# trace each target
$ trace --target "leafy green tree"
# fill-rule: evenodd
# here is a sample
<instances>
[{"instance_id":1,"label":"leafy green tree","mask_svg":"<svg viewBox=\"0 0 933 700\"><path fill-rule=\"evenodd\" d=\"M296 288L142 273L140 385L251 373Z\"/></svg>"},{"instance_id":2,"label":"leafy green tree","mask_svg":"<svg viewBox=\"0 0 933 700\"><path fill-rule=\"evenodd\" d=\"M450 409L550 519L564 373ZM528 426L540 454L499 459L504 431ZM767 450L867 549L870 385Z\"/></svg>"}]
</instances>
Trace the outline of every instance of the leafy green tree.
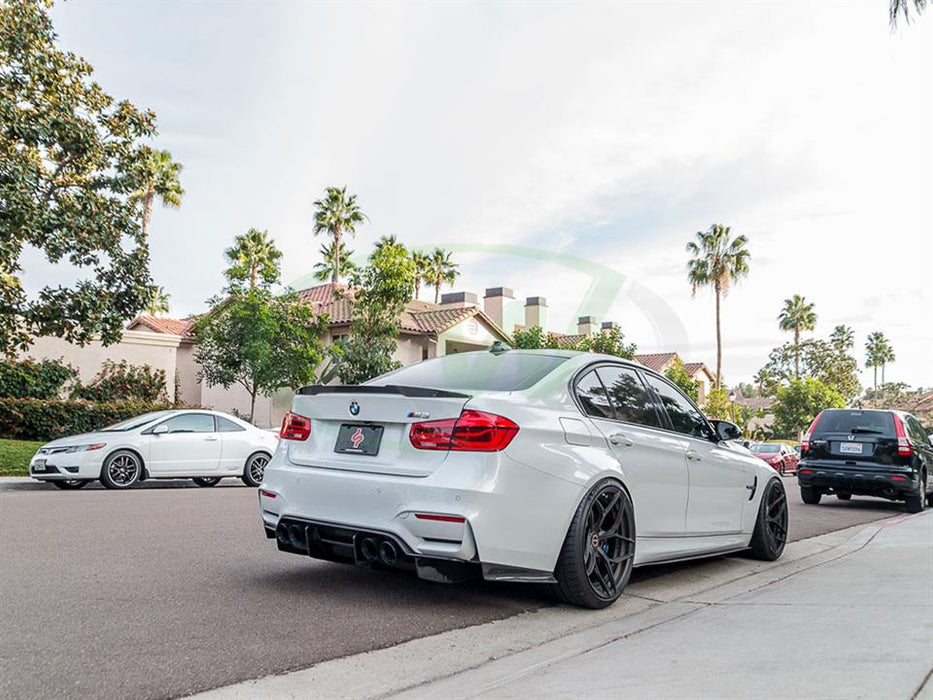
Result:
<instances>
[{"instance_id":1,"label":"leafy green tree","mask_svg":"<svg viewBox=\"0 0 933 700\"><path fill-rule=\"evenodd\" d=\"M775 418L774 427L775 434L781 437L791 439L799 439L814 418L820 411L830 408L841 408L845 406L844 396L814 379L806 378L804 379L795 379L778 391L773 410Z\"/></svg>"},{"instance_id":2,"label":"leafy green tree","mask_svg":"<svg viewBox=\"0 0 933 700\"><path fill-rule=\"evenodd\" d=\"M225 272L232 292L241 291L244 283L248 283L248 289L254 289L261 285L267 287L278 282L280 275L280 260L283 254L275 245L274 241L268 237L268 231L251 228L247 233L236 236L234 246L225 250L225 257L230 266Z\"/></svg>"},{"instance_id":3,"label":"leafy green tree","mask_svg":"<svg viewBox=\"0 0 933 700\"><path fill-rule=\"evenodd\" d=\"M721 310L721 297L727 295L733 283L748 274L750 254L746 247L748 240L744 234L730 240L730 228L714 223L708 231L695 233L695 241L687 242L686 249L692 256L687 265L688 278L694 297L699 287L712 287L715 295L717 359L715 384L717 388L721 386L722 365Z\"/></svg>"},{"instance_id":4,"label":"leafy green tree","mask_svg":"<svg viewBox=\"0 0 933 700\"><path fill-rule=\"evenodd\" d=\"M156 316L163 313L168 313L170 309L169 302L170 296L162 286L153 285L150 289L150 295L143 310L148 314L152 316Z\"/></svg>"},{"instance_id":5,"label":"leafy green tree","mask_svg":"<svg viewBox=\"0 0 933 700\"><path fill-rule=\"evenodd\" d=\"M790 299L786 299L778 318L780 330L794 332L795 378L800 378L800 335L802 331L813 331L818 317L814 311L814 304L806 302L805 297L796 294Z\"/></svg>"},{"instance_id":6,"label":"leafy green tree","mask_svg":"<svg viewBox=\"0 0 933 700\"><path fill-rule=\"evenodd\" d=\"M516 349L541 349L547 347L547 335L540 326L533 326L525 329L521 328L516 328L512 335L513 340L512 347Z\"/></svg>"},{"instance_id":7,"label":"leafy green tree","mask_svg":"<svg viewBox=\"0 0 933 700\"><path fill-rule=\"evenodd\" d=\"M250 396L249 420L254 421L256 396L270 396L280 389L294 389L315 381L315 370L324 358L321 339L327 327L327 315L315 316L313 309L299 301L293 292L275 298L267 288L257 286L242 293L216 300L211 311L194 325L196 344L195 359L200 366L199 379L209 385L220 385L227 388L235 384L242 386Z\"/></svg>"},{"instance_id":8,"label":"leafy green tree","mask_svg":"<svg viewBox=\"0 0 933 700\"><path fill-rule=\"evenodd\" d=\"M664 372L665 377L676 385L695 402L698 401L699 389L699 383L691 377L687 371L684 363L679 357L675 357L672 363Z\"/></svg>"},{"instance_id":9,"label":"leafy green tree","mask_svg":"<svg viewBox=\"0 0 933 700\"><path fill-rule=\"evenodd\" d=\"M741 430L744 437L753 441L758 442L767 440L770 436L771 432L764 422L765 412L763 408L754 408L747 406L737 406L736 417L735 421Z\"/></svg>"},{"instance_id":10,"label":"leafy green tree","mask_svg":"<svg viewBox=\"0 0 933 700\"><path fill-rule=\"evenodd\" d=\"M439 303L440 293L441 286L445 284L452 285L460 273L457 269L458 265L452 261L451 252L442 250L441 248L435 248L429 256L429 262L426 275L424 277L425 283L434 286L435 291L434 302L435 304Z\"/></svg>"},{"instance_id":11,"label":"leafy green tree","mask_svg":"<svg viewBox=\"0 0 933 700\"><path fill-rule=\"evenodd\" d=\"M849 352L853 346L840 343L837 335L835 340L805 339L797 346L790 342L771 351L767 365L759 371L760 379L764 380L763 389L765 395L775 395L781 386L787 385L791 380L797 379L798 363L802 375L816 380L840 393L846 400L851 400L859 395L861 388L858 378L858 362Z\"/></svg>"},{"instance_id":12,"label":"leafy green tree","mask_svg":"<svg viewBox=\"0 0 933 700\"><path fill-rule=\"evenodd\" d=\"M885 407L890 408L899 406L907 399L910 392L910 386L902 382L892 382L894 383L885 384L877 389L868 389L865 394L865 399L880 408Z\"/></svg>"},{"instance_id":13,"label":"leafy green tree","mask_svg":"<svg viewBox=\"0 0 933 700\"><path fill-rule=\"evenodd\" d=\"M414 298L418 300L422 283L424 283L430 266L430 257L422 251L414 250L409 253L415 266L415 287Z\"/></svg>"},{"instance_id":14,"label":"leafy green tree","mask_svg":"<svg viewBox=\"0 0 933 700\"><path fill-rule=\"evenodd\" d=\"M343 384L357 384L401 366L392 356L397 346L398 318L413 295L415 283L415 265L404 246L397 243L390 243L376 249L370 257L369 265L357 271L351 278L351 284L354 289L353 304L353 317L349 334L336 343L331 355L340 362L337 371Z\"/></svg>"},{"instance_id":15,"label":"leafy green tree","mask_svg":"<svg viewBox=\"0 0 933 700\"><path fill-rule=\"evenodd\" d=\"M314 218L314 235L326 234L331 237L334 252L331 281L336 284L344 273L343 258L340 254L342 241L345 234L355 235L356 226L363 222L366 217L357 204L355 194L347 195L347 188L328 187L325 191L325 197L314 202L315 211Z\"/></svg>"},{"instance_id":16,"label":"leafy green tree","mask_svg":"<svg viewBox=\"0 0 933 700\"><path fill-rule=\"evenodd\" d=\"M613 327L581 339L577 345L571 349L587 352L610 355L633 360L637 348L635 344L624 344L624 336L619 328Z\"/></svg>"},{"instance_id":17,"label":"leafy green tree","mask_svg":"<svg viewBox=\"0 0 933 700\"><path fill-rule=\"evenodd\" d=\"M180 184L179 177L182 167L179 163L172 161L170 152L166 150L148 150L140 174L142 182L139 188L132 193L130 201L141 207L141 226L143 235L148 237L155 198L159 197L164 207L179 208L184 191Z\"/></svg>"},{"instance_id":18,"label":"leafy green tree","mask_svg":"<svg viewBox=\"0 0 933 700\"><path fill-rule=\"evenodd\" d=\"M715 420L733 420L733 406L729 399L727 390L722 387L712 389L709 393L703 406L703 410L706 416Z\"/></svg>"},{"instance_id":19,"label":"leafy green tree","mask_svg":"<svg viewBox=\"0 0 933 700\"><path fill-rule=\"evenodd\" d=\"M352 274L357 268L350 258L355 252L347 248L342 242L337 250L332 239L329 243L321 245L319 252L322 258L321 262L315 264L314 269L314 278L320 281L325 282L333 279L335 270L338 263L343 274Z\"/></svg>"},{"instance_id":20,"label":"leafy green tree","mask_svg":"<svg viewBox=\"0 0 933 700\"><path fill-rule=\"evenodd\" d=\"M48 12L49 3L32 0L5 0L0 3L0 348L7 352L26 346L35 335L55 335L83 345L99 333L105 345L119 340L125 322L145 306L151 285L147 237L141 229L131 195L142 187L151 152L141 141L155 135L155 114L139 110L127 101L116 101L92 79L93 68L85 60L58 47ZM20 281L21 255L25 248L38 250L53 264L70 263L80 281L70 285L47 286L29 299Z\"/></svg>"}]
</instances>

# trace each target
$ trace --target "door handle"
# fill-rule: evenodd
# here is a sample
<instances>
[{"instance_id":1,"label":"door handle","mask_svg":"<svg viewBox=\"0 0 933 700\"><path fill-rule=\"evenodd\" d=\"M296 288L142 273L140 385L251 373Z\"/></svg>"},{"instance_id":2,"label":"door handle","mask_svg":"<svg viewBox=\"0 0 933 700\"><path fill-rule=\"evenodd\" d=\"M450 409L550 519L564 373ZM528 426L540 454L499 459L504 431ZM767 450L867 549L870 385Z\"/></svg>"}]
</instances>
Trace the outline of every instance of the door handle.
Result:
<instances>
[{"instance_id":1,"label":"door handle","mask_svg":"<svg viewBox=\"0 0 933 700\"><path fill-rule=\"evenodd\" d=\"M609 440L611 444L616 445L624 445L630 447L634 445L634 441L630 437L623 433L615 433L610 436Z\"/></svg>"},{"instance_id":2,"label":"door handle","mask_svg":"<svg viewBox=\"0 0 933 700\"><path fill-rule=\"evenodd\" d=\"M686 458L690 461L694 461L699 462L703 460L700 454L693 450L688 450L686 453Z\"/></svg>"},{"instance_id":3,"label":"door handle","mask_svg":"<svg viewBox=\"0 0 933 700\"><path fill-rule=\"evenodd\" d=\"M220 438L216 437L207 437L203 439L206 441L216 441Z\"/></svg>"}]
</instances>

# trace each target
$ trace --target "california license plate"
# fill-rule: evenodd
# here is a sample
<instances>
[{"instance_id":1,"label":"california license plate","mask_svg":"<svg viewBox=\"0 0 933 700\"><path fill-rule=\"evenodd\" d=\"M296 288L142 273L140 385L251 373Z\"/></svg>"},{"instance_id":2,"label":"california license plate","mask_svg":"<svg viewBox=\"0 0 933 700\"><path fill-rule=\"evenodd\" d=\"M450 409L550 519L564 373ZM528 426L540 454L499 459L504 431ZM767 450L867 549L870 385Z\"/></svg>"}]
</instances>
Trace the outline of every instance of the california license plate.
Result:
<instances>
[{"instance_id":1,"label":"california license plate","mask_svg":"<svg viewBox=\"0 0 933 700\"><path fill-rule=\"evenodd\" d=\"M853 442L841 442L839 448L841 454L856 454L861 455L863 452L863 443Z\"/></svg>"},{"instance_id":2,"label":"california license plate","mask_svg":"<svg viewBox=\"0 0 933 700\"><path fill-rule=\"evenodd\" d=\"M356 454L373 456L378 454L380 444L383 432L383 426L377 426L344 424L340 426L334 452L341 453Z\"/></svg>"},{"instance_id":3,"label":"california license plate","mask_svg":"<svg viewBox=\"0 0 933 700\"><path fill-rule=\"evenodd\" d=\"M33 464L33 472L44 472L45 470L46 460L42 459L38 459Z\"/></svg>"}]
</instances>

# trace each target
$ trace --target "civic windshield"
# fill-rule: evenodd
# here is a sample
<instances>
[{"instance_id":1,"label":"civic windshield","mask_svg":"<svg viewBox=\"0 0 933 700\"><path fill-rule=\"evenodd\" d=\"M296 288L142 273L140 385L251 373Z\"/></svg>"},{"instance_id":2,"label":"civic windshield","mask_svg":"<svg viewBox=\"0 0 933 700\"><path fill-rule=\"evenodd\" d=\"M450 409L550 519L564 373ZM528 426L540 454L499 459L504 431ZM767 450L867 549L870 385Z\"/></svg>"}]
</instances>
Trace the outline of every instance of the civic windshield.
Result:
<instances>
[{"instance_id":1,"label":"civic windshield","mask_svg":"<svg viewBox=\"0 0 933 700\"><path fill-rule=\"evenodd\" d=\"M509 351L498 354L481 351L454 354L408 366L376 378L366 383L373 385L394 385L456 390L489 391L519 391L529 388L569 358L558 355Z\"/></svg>"},{"instance_id":2,"label":"civic windshield","mask_svg":"<svg viewBox=\"0 0 933 700\"><path fill-rule=\"evenodd\" d=\"M158 411L145 414L113 424L101 430L100 432L124 432L138 428L143 426L169 414L169 411Z\"/></svg>"}]
</instances>

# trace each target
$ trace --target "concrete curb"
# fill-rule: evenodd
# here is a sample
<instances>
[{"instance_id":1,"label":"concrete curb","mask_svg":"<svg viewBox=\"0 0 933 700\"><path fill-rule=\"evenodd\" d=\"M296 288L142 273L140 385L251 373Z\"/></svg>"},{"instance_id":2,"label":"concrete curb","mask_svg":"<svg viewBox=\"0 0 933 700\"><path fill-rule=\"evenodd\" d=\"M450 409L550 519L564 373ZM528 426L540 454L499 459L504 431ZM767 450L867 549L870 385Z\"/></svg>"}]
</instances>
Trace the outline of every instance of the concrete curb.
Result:
<instances>
[{"instance_id":1,"label":"concrete curb","mask_svg":"<svg viewBox=\"0 0 933 700\"><path fill-rule=\"evenodd\" d=\"M245 700L255 698L377 698L401 693L406 697L435 697L445 679L467 670L482 669L480 692L495 688L500 679L514 677L517 672L528 672L685 615L702 608L766 586L861 549L883 528L904 519L899 516L788 544L782 558L776 562L763 562L732 556L700 561L690 566L631 584L618 602L607 610L587 611L564 606L548 607L502 620L413 640L391 647L320 663L307 669L240 683L191 696L206 700Z\"/></svg>"}]
</instances>

